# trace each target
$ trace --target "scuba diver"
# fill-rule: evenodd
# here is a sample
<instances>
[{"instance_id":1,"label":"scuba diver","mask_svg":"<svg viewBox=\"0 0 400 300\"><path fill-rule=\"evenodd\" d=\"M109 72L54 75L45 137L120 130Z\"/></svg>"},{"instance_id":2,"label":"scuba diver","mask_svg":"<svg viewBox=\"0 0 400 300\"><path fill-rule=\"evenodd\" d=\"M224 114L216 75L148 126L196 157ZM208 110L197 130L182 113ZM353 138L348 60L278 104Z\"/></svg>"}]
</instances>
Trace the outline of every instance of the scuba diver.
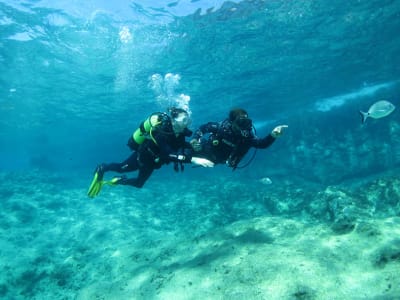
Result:
<instances>
[{"instance_id":1,"label":"scuba diver","mask_svg":"<svg viewBox=\"0 0 400 300\"><path fill-rule=\"evenodd\" d=\"M211 161L215 164L219 164L224 163L235 170L246 153L253 147L257 149L264 149L273 144L276 138L280 137L283 132L288 126L286 125L281 125L274 128L271 133L264 138L258 138L253 130L253 124L246 111L240 108L235 108L230 111L228 118L221 122L209 122L201 126L195 133L191 142L194 152L196 156L203 157ZM252 158L246 165L251 162Z\"/></svg>"},{"instance_id":2,"label":"scuba diver","mask_svg":"<svg viewBox=\"0 0 400 300\"><path fill-rule=\"evenodd\" d=\"M107 164L103 163L97 166L93 179L88 191L88 196L92 198L99 194L104 184L115 185L129 185L140 188L144 185L155 169L159 169L164 164L174 163L174 171L184 170L183 163L193 163L205 167L212 167L213 163L203 158L192 157L192 149L190 143L186 142L185 138L191 136L192 132L187 128L191 121L189 115L185 110L178 108L169 108L169 114L160 112L154 113L148 118L140 124L139 128L132 134L128 141L128 146L133 152L126 160L120 163L111 163ZM107 181L103 180L104 173L110 171L121 173L131 172L138 170L138 176L135 178L128 178L125 176L117 176L112 179Z\"/></svg>"}]
</instances>

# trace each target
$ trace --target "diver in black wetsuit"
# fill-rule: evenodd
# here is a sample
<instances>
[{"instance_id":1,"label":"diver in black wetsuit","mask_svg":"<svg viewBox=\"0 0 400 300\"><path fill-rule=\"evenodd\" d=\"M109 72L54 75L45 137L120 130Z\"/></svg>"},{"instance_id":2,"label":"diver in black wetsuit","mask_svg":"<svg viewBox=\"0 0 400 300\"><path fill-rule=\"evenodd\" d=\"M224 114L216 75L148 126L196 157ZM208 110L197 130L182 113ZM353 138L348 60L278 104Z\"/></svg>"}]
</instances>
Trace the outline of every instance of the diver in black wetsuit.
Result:
<instances>
[{"instance_id":1,"label":"diver in black wetsuit","mask_svg":"<svg viewBox=\"0 0 400 300\"><path fill-rule=\"evenodd\" d=\"M169 115L165 113L154 113L147 119L141 123L139 127L128 140L128 145L134 152L125 161L118 163L101 164L97 166L93 180L88 192L88 197L94 197L98 195L101 189L104 184L117 185L129 185L140 188L144 185L155 169L159 169L163 164L174 163L174 167L175 171L183 170L183 163L194 163L206 167L212 167L213 163L202 158L192 157L192 149L190 143L186 142L185 138L191 136L192 132L187 127L190 123L190 119L188 114L185 110L178 108L170 108ZM139 170L137 178L128 178L125 176L118 176L109 181L103 181L104 173L110 171L121 173L131 172Z\"/></svg>"},{"instance_id":2,"label":"diver in black wetsuit","mask_svg":"<svg viewBox=\"0 0 400 300\"><path fill-rule=\"evenodd\" d=\"M194 139L190 142L194 150L195 156L203 157L217 164L225 163L234 170L237 168L239 163L251 147L262 149L266 148L273 144L276 138L282 134L284 129L288 127L287 125L281 125L274 128L270 134L263 138L259 138L254 134L252 121L248 116L247 112L240 108L230 110L228 118L221 122L210 122L202 125L194 134Z\"/></svg>"}]
</instances>

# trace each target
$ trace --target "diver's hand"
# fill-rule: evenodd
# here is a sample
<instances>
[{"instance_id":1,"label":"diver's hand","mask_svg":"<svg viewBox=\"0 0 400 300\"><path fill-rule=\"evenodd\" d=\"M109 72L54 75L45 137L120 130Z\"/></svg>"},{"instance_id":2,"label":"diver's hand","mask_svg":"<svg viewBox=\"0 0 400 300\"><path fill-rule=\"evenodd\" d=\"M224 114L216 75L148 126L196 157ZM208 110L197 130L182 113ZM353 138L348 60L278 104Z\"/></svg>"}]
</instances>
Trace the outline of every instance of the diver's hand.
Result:
<instances>
[{"instance_id":1,"label":"diver's hand","mask_svg":"<svg viewBox=\"0 0 400 300\"><path fill-rule=\"evenodd\" d=\"M192 163L193 163L200 166L205 167L214 167L214 163L211 161L204 158L194 157L192 157L191 162Z\"/></svg>"},{"instance_id":2,"label":"diver's hand","mask_svg":"<svg viewBox=\"0 0 400 300\"><path fill-rule=\"evenodd\" d=\"M271 135L272 137L277 138L281 136L285 130L287 127L288 129L288 125L280 125L276 127L272 130Z\"/></svg>"},{"instance_id":3,"label":"diver's hand","mask_svg":"<svg viewBox=\"0 0 400 300\"><path fill-rule=\"evenodd\" d=\"M190 142L190 143L192 147L195 152L198 152L202 150L202 146L200 140L196 139L192 139Z\"/></svg>"}]
</instances>

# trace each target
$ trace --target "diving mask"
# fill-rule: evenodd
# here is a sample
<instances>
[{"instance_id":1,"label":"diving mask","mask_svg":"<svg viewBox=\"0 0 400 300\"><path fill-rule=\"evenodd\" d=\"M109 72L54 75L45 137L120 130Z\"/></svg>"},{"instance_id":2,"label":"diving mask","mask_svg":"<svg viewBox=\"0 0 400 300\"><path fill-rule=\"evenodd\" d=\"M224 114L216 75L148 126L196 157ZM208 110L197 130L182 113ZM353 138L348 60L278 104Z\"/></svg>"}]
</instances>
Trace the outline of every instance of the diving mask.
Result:
<instances>
[{"instance_id":1,"label":"diving mask","mask_svg":"<svg viewBox=\"0 0 400 300\"><path fill-rule=\"evenodd\" d=\"M175 133L181 133L190 125L191 121L190 117L189 116L186 112L179 112L176 117L172 119L172 126Z\"/></svg>"},{"instance_id":2,"label":"diving mask","mask_svg":"<svg viewBox=\"0 0 400 300\"><path fill-rule=\"evenodd\" d=\"M249 137L251 134L253 126L252 121L252 120L246 117L239 117L232 123L232 127L235 133L240 133L241 136L245 137Z\"/></svg>"}]
</instances>

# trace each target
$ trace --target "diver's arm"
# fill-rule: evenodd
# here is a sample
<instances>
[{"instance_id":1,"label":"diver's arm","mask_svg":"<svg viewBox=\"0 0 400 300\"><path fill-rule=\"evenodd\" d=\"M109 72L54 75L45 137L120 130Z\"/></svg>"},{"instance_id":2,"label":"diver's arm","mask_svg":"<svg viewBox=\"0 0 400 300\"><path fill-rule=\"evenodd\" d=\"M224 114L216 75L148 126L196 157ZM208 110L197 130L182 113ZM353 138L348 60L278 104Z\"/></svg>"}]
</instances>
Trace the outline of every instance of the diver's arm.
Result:
<instances>
[{"instance_id":1,"label":"diver's arm","mask_svg":"<svg viewBox=\"0 0 400 300\"><path fill-rule=\"evenodd\" d=\"M271 133L264 138L262 139L260 139L256 137L252 140L252 147L263 149L268 147L272 145L277 138L279 138L288 127L288 125L279 125L272 130Z\"/></svg>"},{"instance_id":2,"label":"diver's arm","mask_svg":"<svg viewBox=\"0 0 400 300\"><path fill-rule=\"evenodd\" d=\"M258 138L256 137L252 140L251 145L252 147L260 149L264 149L270 146L275 142L276 138L274 137L270 134L263 138Z\"/></svg>"},{"instance_id":3,"label":"diver's arm","mask_svg":"<svg viewBox=\"0 0 400 300\"><path fill-rule=\"evenodd\" d=\"M173 150L168 144L165 138L160 138L157 142L160 148L160 158L165 162L173 162L188 163L192 163L204 167L213 167L214 163L211 161L204 158L198 157L193 157L193 150L189 143L185 142L183 147L178 152Z\"/></svg>"},{"instance_id":4,"label":"diver's arm","mask_svg":"<svg viewBox=\"0 0 400 300\"><path fill-rule=\"evenodd\" d=\"M193 131L189 130L191 129L185 128L185 130L183 132L184 137L189 137L193 135Z\"/></svg>"},{"instance_id":5,"label":"diver's arm","mask_svg":"<svg viewBox=\"0 0 400 300\"><path fill-rule=\"evenodd\" d=\"M176 151L168 144L166 136L160 135L156 137L155 138L158 146L160 150L159 156L162 161L166 163L171 162L178 162L189 163L191 162L192 154L190 149L184 149L184 151Z\"/></svg>"}]
</instances>

